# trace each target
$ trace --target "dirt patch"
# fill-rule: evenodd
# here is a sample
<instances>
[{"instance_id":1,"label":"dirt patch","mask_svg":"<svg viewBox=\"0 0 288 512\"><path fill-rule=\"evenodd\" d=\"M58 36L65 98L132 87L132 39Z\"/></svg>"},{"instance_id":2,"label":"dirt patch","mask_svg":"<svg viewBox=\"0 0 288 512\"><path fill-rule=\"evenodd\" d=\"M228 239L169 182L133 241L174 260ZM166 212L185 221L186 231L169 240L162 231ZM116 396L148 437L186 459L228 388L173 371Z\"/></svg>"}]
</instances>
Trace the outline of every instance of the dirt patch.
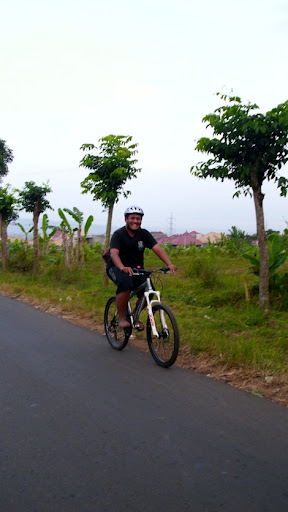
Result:
<instances>
[{"instance_id":1,"label":"dirt patch","mask_svg":"<svg viewBox=\"0 0 288 512\"><path fill-rule=\"evenodd\" d=\"M269 374L262 372L239 367L232 367L222 363L221 360L192 355L190 347L181 347L175 366L192 370L198 373L203 374L210 378L223 381L232 386L271 400L288 407L288 375ZM104 334L104 328L102 324L89 317L78 317L74 314L67 313L61 309L61 305L56 306L44 301L40 301L21 294L17 295L1 291L2 294L21 301L28 303L33 306L49 313L62 318L70 322L101 334ZM130 345L145 352L149 351L145 339L132 338L128 341Z\"/></svg>"}]
</instances>

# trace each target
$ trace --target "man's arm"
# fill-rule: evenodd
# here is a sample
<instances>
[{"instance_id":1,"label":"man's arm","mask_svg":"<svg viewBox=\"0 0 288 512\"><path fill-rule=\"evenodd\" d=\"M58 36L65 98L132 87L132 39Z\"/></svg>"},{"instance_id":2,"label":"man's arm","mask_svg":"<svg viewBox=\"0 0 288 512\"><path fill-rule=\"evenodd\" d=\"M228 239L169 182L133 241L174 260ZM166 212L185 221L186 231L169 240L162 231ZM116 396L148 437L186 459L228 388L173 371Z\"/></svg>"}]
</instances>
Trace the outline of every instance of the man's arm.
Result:
<instances>
[{"instance_id":1,"label":"man's arm","mask_svg":"<svg viewBox=\"0 0 288 512\"><path fill-rule=\"evenodd\" d=\"M127 273L132 276L133 275L133 271L131 267L125 267L121 260L119 256L119 250L115 248L111 248L110 251L110 256L114 265L118 268L125 273Z\"/></svg>"},{"instance_id":2,"label":"man's arm","mask_svg":"<svg viewBox=\"0 0 288 512\"><path fill-rule=\"evenodd\" d=\"M174 273L177 269L177 268L171 261L168 256L163 249L159 244L155 244L152 248L153 252L169 267L171 273Z\"/></svg>"}]
</instances>

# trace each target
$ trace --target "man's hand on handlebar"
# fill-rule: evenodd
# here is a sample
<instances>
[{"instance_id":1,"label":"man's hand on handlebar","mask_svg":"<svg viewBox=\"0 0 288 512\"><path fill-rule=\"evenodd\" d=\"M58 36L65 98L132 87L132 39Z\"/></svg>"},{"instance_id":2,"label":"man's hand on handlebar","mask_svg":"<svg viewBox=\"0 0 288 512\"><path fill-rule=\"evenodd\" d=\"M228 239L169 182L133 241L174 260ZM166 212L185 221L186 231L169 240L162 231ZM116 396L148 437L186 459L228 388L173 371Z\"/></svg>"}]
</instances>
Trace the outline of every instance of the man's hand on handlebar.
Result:
<instances>
[{"instance_id":1,"label":"man's hand on handlebar","mask_svg":"<svg viewBox=\"0 0 288 512\"><path fill-rule=\"evenodd\" d=\"M120 269L122 270L121 271L125 273L127 273L131 276L133 276L134 273L131 267L124 267Z\"/></svg>"}]
</instances>

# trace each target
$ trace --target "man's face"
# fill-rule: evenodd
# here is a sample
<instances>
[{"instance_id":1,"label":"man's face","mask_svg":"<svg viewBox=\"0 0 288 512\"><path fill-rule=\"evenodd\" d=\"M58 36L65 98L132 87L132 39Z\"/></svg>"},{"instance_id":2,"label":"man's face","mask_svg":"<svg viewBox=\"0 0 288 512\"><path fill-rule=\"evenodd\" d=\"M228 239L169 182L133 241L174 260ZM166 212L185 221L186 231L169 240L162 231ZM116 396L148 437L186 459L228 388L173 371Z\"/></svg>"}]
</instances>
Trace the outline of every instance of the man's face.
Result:
<instances>
[{"instance_id":1,"label":"man's face","mask_svg":"<svg viewBox=\"0 0 288 512\"><path fill-rule=\"evenodd\" d=\"M142 221L142 216L138 214L130 214L125 218L126 222L126 226L129 230L134 231L138 230L141 225Z\"/></svg>"}]
</instances>

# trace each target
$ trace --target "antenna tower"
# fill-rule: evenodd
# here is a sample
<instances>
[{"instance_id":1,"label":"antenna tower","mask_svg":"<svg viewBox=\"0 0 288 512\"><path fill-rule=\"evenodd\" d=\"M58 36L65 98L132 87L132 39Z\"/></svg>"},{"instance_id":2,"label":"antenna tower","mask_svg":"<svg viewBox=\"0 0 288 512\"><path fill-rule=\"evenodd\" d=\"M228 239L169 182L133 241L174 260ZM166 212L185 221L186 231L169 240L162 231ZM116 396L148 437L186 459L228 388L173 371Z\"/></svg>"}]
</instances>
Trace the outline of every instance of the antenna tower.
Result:
<instances>
[{"instance_id":1,"label":"antenna tower","mask_svg":"<svg viewBox=\"0 0 288 512\"><path fill-rule=\"evenodd\" d=\"M173 228L174 220L171 212L169 220L169 234L171 237L173 230Z\"/></svg>"}]
</instances>

